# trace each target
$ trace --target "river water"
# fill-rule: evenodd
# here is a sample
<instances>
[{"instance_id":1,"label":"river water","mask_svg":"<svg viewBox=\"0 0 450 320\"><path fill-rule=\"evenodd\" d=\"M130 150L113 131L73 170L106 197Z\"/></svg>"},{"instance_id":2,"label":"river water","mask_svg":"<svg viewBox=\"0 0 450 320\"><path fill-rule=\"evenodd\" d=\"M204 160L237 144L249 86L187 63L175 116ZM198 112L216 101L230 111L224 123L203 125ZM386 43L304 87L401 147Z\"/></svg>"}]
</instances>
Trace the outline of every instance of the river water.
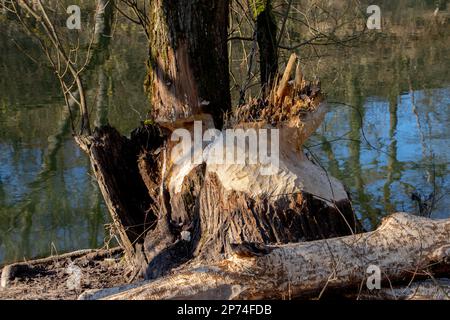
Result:
<instances>
[{"instance_id":1,"label":"river water","mask_svg":"<svg viewBox=\"0 0 450 320\"><path fill-rule=\"evenodd\" d=\"M450 41L448 24L437 27L406 16L393 22L391 31L369 43L362 43L353 48L328 46L324 48L314 48L315 55L309 55L310 49L298 49L307 76L318 75L327 94L330 110L318 132L308 141L307 150L331 174L344 182L352 197L355 209L367 229L373 229L384 215L396 211L404 211L420 214L418 201L411 198L412 193L429 207L421 212L434 218L450 217L449 149L450 135ZM51 72L42 66L38 66L12 44L10 37L22 38L10 30L1 29L0 37L0 263L67 251L81 248L96 247L115 243L108 230L109 217L95 181L90 174L88 159L74 144L70 131L70 126L56 82ZM111 42L104 62L90 71L88 97L96 108L92 111L97 123L108 121L126 135L145 118L149 105L141 87L145 74L146 42L133 26L122 26ZM34 56L39 56L40 49L23 37L21 43ZM428 6L423 16L428 17L434 7Z\"/></svg>"}]
</instances>

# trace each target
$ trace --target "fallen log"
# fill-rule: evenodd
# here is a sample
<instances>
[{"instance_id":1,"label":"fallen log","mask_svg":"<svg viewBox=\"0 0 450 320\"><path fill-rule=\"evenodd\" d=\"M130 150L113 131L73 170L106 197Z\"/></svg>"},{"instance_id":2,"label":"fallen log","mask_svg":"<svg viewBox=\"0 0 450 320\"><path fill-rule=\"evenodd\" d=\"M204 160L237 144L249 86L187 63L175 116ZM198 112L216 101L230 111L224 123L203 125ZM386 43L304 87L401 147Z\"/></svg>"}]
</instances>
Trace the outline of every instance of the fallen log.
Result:
<instances>
[{"instance_id":1,"label":"fallen log","mask_svg":"<svg viewBox=\"0 0 450 320\"><path fill-rule=\"evenodd\" d=\"M355 297L361 299L375 299L398 300L450 300L450 279L446 278L438 279L433 278L427 280L414 282L407 286L395 286L391 288L383 288L375 294L367 295L369 294L361 294Z\"/></svg>"},{"instance_id":2,"label":"fallen log","mask_svg":"<svg viewBox=\"0 0 450 320\"><path fill-rule=\"evenodd\" d=\"M138 287L106 297L113 300L130 299L269 299L316 298L329 291L361 290L370 275L367 271L369 266L374 265L381 270L381 281L383 289L399 282L407 284L430 274L444 276L450 274L450 220L432 220L403 213L396 213L384 219L380 227L372 232L302 243L287 244L279 246L270 246L251 244L242 244L234 246L234 255L220 262L209 265L185 265L168 276L144 284Z\"/></svg>"}]
</instances>

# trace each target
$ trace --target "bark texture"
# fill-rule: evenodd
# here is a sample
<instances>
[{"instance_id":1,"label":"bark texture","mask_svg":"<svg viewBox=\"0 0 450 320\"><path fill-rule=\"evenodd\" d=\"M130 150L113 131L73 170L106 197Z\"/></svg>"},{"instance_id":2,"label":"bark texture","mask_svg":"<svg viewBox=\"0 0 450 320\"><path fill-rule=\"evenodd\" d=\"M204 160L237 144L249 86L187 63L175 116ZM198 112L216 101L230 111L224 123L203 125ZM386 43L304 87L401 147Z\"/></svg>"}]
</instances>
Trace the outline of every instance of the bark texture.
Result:
<instances>
[{"instance_id":1,"label":"bark texture","mask_svg":"<svg viewBox=\"0 0 450 320\"><path fill-rule=\"evenodd\" d=\"M220 141L227 140L233 132L219 130L219 137L201 145L201 162L192 161L192 154L199 150L177 151L178 142L171 140L174 129L184 128L194 143L197 134L203 135L206 129L222 128L224 112L230 109L227 45L228 1L217 0L179 1L157 0L152 3L149 70L146 85L151 93L153 124L142 126L126 138L109 126L98 127L92 136L77 137L78 144L88 153L96 177L131 267L148 279L155 279L188 262L213 263L229 258L240 245L249 244L253 249L270 244L281 244L346 235L361 231L344 186L303 155L302 144L319 127L327 108L321 102L320 87L300 81L289 82L297 57L293 55L279 84L275 84L268 98L261 101L252 101L229 115L226 127L240 130L230 144L220 145ZM280 140L273 141L280 152L273 157L278 163L217 162L213 152L207 151L219 146L227 155L248 155L248 159L259 159L262 150L252 148L258 141L237 143L248 130L268 131L273 129L280 130ZM201 132L196 133L195 120L202 120ZM277 169L267 174L262 174L264 167Z\"/></svg>"},{"instance_id":2,"label":"bark texture","mask_svg":"<svg viewBox=\"0 0 450 320\"><path fill-rule=\"evenodd\" d=\"M158 203L151 196L139 171L137 160L143 151L150 152L158 148L162 143L161 132L153 127L144 127L133 132L130 139L122 136L113 128L109 126L104 126L95 130L92 136L84 137L77 136L76 140L79 145L88 155L91 161L91 166L113 221L115 231L119 236L122 246L125 250L126 256L131 260L135 253L134 246L144 241L142 237L147 229L156 221L154 206ZM156 174L153 179L158 179Z\"/></svg>"},{"instance_id":3,"label":"bark texture","mask_svg":"<svg viewBox=\"0 0 450 320\"><path fill-rule=\"evenodd\" d=\"M202 155L200 163L194 161L196 149L177 151L177 144L169 138L172 132L159 125L145 126L133 132L129 140L110 127L98 128L92 137L77 140L91 158L92 166L128 258L136 273L143 275L148 279L155 279L190 261L201 263L214 263L230 257L237 246L246 243L256 246L315 240L351 234L362 231L352 209L349 197L343 185L303 155L302 144L315 131L322 121L327 108L317 90L310 85L299 88L289 82L293 62L274 91L266 103L255 102L234 111L226 126L235 130L218 131L218 136L199 148ZM260 157L265 145L255 140L245 142L248 132L258 132L262 140L261 132L266 132L266 148L270 142L274 162L263 163ZM220 160L212 150L221 150L226 157L244 155L243 162ZM185 119L183 123L189 135L189 143L197 134L192 123ZM199 128L201 136L210 125L206 123ZM273 137L270 130L276 131L280 134ZM251 164L248 159L260 159ZM249 147L258 144L258 148Z\"/></svg>"},{"instance_id":4,"label":"bark texture","mask_svg":"<svg viewBox=\"0 0 450 320\"><path fill-rule=\"evenodd\" d=\"M166 0L157 0L152 2L149 33L151 37L150 44L150 53L148 77L145 86L150 95L152 106L152 115L158 123L171 127L178 127L180 121L191 120L200 114L206 113L212 115L217 128L222 126L223 113L231 110L231 102L229 86L229 71L227 49L227 32L229 4L229 0L201 0L197 1L187 0L174 1Z\"/></svg>"},{"instance_id":5,"label":"bark texture","mask_svg":"<svg viewBox=\"0 0 450 320\"><path fill-rule=\"evenodd\" d=\"M247 245L238 246L233 257L211 265L194 265L178 270L172 275L108 297L108 299L256 299L315 298L323 293L337 289L341 291L347 289L357 293L364 284L368 276L367 269L369 265L377 265L382 271L382 286L386 288L399 282L406 284L427 274L448 275L450 268L450 220L436 221L403 213L397 213L385 219L379 228L372 232L338 238L277 246L265 246L257 248Z\"/></svg>"}]
</instances>

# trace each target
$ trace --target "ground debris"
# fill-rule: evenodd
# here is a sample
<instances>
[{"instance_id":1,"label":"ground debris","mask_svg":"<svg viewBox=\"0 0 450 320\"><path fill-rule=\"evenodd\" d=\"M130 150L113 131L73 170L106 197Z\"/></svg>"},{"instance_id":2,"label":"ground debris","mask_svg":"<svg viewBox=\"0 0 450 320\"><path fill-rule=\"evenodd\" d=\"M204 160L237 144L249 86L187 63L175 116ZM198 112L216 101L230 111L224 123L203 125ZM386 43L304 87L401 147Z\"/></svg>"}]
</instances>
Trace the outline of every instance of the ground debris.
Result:
<instances>
[{"instance_id":1,"label":"ground debris","mask_svg":"<svg viewBox=\"0 0 450 320\"><path fill-rule=\"evenodd\" d=\"M4 267L0 270L2 274L2 287L0 287L0 299L29 300L75 300L83 291L91 289L100 289L118 286L128 283L126 264L121 249L117 248L109 250L84 250L62 255L31 261L12 264Z\"/></svg>"}]
</instances>

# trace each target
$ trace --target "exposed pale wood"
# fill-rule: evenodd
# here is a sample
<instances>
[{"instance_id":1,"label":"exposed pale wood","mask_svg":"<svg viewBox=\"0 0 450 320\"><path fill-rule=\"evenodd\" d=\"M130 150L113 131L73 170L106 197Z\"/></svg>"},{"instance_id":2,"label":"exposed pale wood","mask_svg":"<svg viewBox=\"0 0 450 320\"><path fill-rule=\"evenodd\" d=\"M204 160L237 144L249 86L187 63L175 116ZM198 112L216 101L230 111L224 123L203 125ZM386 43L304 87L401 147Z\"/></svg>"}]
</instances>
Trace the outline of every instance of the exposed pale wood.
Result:
<instances>
[{"instance_id":1,"label":"exposed pale wood","mask_svg":"<svg viewBox=\"0 0 450 320\"><path fill-rule=\"evenodd\" d=\"M326 107L324 105L311 114L301 118L301 124L292 122L280 130L280 138L275 143L280 150L275 162L267 163L260 161L239 163L223 161L223 154L247 155L246 159L258 159L259 148L248 148L247 144L237 143L237 138L234 144L222 144L231 135L236 136L234 131L223 131L221 136L205 148L202 165L193 163L191 157L173 153L167 175L167 191L170 205L169 220L173 222L169 233L156 229L147 235L144 250L150 263L146 273L149 278L155 278L167 272L176 265L192 259L209 263L228 257L232 254L232 245L244 243L280 244L292 242L307 241L346 235L362 231L353 211L348 196L343 185L305 157L299 145L317 128L324 116ZM260 123L240 123L236 129L241 130L239 140L245 139L245 132L252 129L254 134L259 129L268 129L262 122ZM189 233L191 239L187 241L182 239L181 232ZM157 223L167 223L166 218ZM218 155L212 150L221 150ZM269 167L274 170L261 170ZM269 139L276 139L269 134ZM196 150L188 150L188 154ZM258 144L254 141L249 144Z\"/></svg>"},{"instance_id":2,"label":"exposed pale wood","mask_svg":"<svg viewBox=\"0 0 450 320\"><path fill-rule=\"evenodd\" d=\"M84 291L78 298L78 300L98 300L122 292L141 286L144 282L136 282L138 283L134 283L121 286L117 287L102 289L93 289Z\"/></svg>"},{"instance_id":3,"label":"exposed pale wood","mask_svg":"<svg viewBox=\"0 0 450 320\"><path fill-rule=\"evenodd\" d=\"M193 163L188 155L185 163L180 164L173 157L174 142L169 139L172 129L183 127L192 133L194 120L203 120L203 130L221 126L222 112L230 108L226 41L227 1L186 1L185 6L157 0L151 10L153 35L150 46L149 71L146 86L152 96L152 116L156 124L143 126L142 139L126 138L110 127L98 128L92 137L77 137L78 143L89 155L93 169L128 260L138 274L144 274L148 278L158 278L190 260L212 263L231 256L233 245L245 243L279 244L346 235L361 230L346 191L341 183L304 157L300 146L322 121L325 108L311 108L311 100L320 104L320 97L312 94L308 97L295 96L288 83L297 59L295 53L291 56L278 90L287 105L294 103L305 108L291 114L281 127L280 170L267 175L260 172L263 167L271 164L232 164L215 165L207 155L203 164ZM237 150L242 155L247 150ZM203 19L207 14L211 19Z\"/></svg>"},{"instance_id":4,"label":"exposed pale wood","mask_svg":"<svg viewBox=\"0 0 450 320\"><path fill-rule=\"evenodd\" d=\"M277 93L277 100L282 100L286 94L286 92L293 68L297 60L297 56L294 52L290 57L288 62L281 80L278 86Z\"/></svg>"},{"instance_id":5,"label":"exposed pale wood","mask_svg":"<svg viewBox=\"0 0 450 320\"><path fill-rule=\"evenodd\" d=\"M108 126L96 130L94 137L85 140L77 140L91 158L92 167L106 202L127 257L137 274L142 274L149 278L157 278L190 259L201 260L209 262L221 260L231 254L231 245L247 242L270 244L279 244L347 235L361 230L343 185L305 157L300 146L322 121L326 106L321 107L299 119L302 123L290 123L280 130L280 156L279 170L268 174L261 174L262 164L217 164L207 155L202 166L196 165L186 158L186 163L176 164L174 159L167 159L164 141L157 129L141 128L142 134L133 134L129 140ZM182 240L182 233L189 234L190 241ZM249 123L245 128L254 128L254 124ZM247 152L237 149L238 154Z\"/></svg>"},{"instance_id":6,"label":"exposed pale wood","mask_svg":"<svg viewBox=\"0 0 450 320\"><path fill-rule=\"evenodd\" d=\"M303 75L301 69L300 63L298 63L296 68L295 79L295 89L299 91L303 90L304 88L305 83L304 82Z\"/></svg>"},{"instance_id":7,"label":"exposed pale wood","mask_svg":"<svg viewBox=\"0 0 450 320\"><path fill-rule=\"evenodd\" d=\"M408 282L425 270L431 271L438 266L442 273L448 272L450 252L450 219L436 221L403 213L396 213L385 219L380 227L375 231L351 236L310 242L265 247L265 250L256 250L249 247L246 254L237 253L232 258L207 266L198 265L184 268L171 275L107 298L112 299L250 299L293 298L297 297L312 298L318 297L322 291L351 289L357 291L365 282L368 275L366 271L369 265L378 265L382 271L383 287L398 281ZM240 253L246 250L235 250Z\"/></svg>"}]
</instances>

